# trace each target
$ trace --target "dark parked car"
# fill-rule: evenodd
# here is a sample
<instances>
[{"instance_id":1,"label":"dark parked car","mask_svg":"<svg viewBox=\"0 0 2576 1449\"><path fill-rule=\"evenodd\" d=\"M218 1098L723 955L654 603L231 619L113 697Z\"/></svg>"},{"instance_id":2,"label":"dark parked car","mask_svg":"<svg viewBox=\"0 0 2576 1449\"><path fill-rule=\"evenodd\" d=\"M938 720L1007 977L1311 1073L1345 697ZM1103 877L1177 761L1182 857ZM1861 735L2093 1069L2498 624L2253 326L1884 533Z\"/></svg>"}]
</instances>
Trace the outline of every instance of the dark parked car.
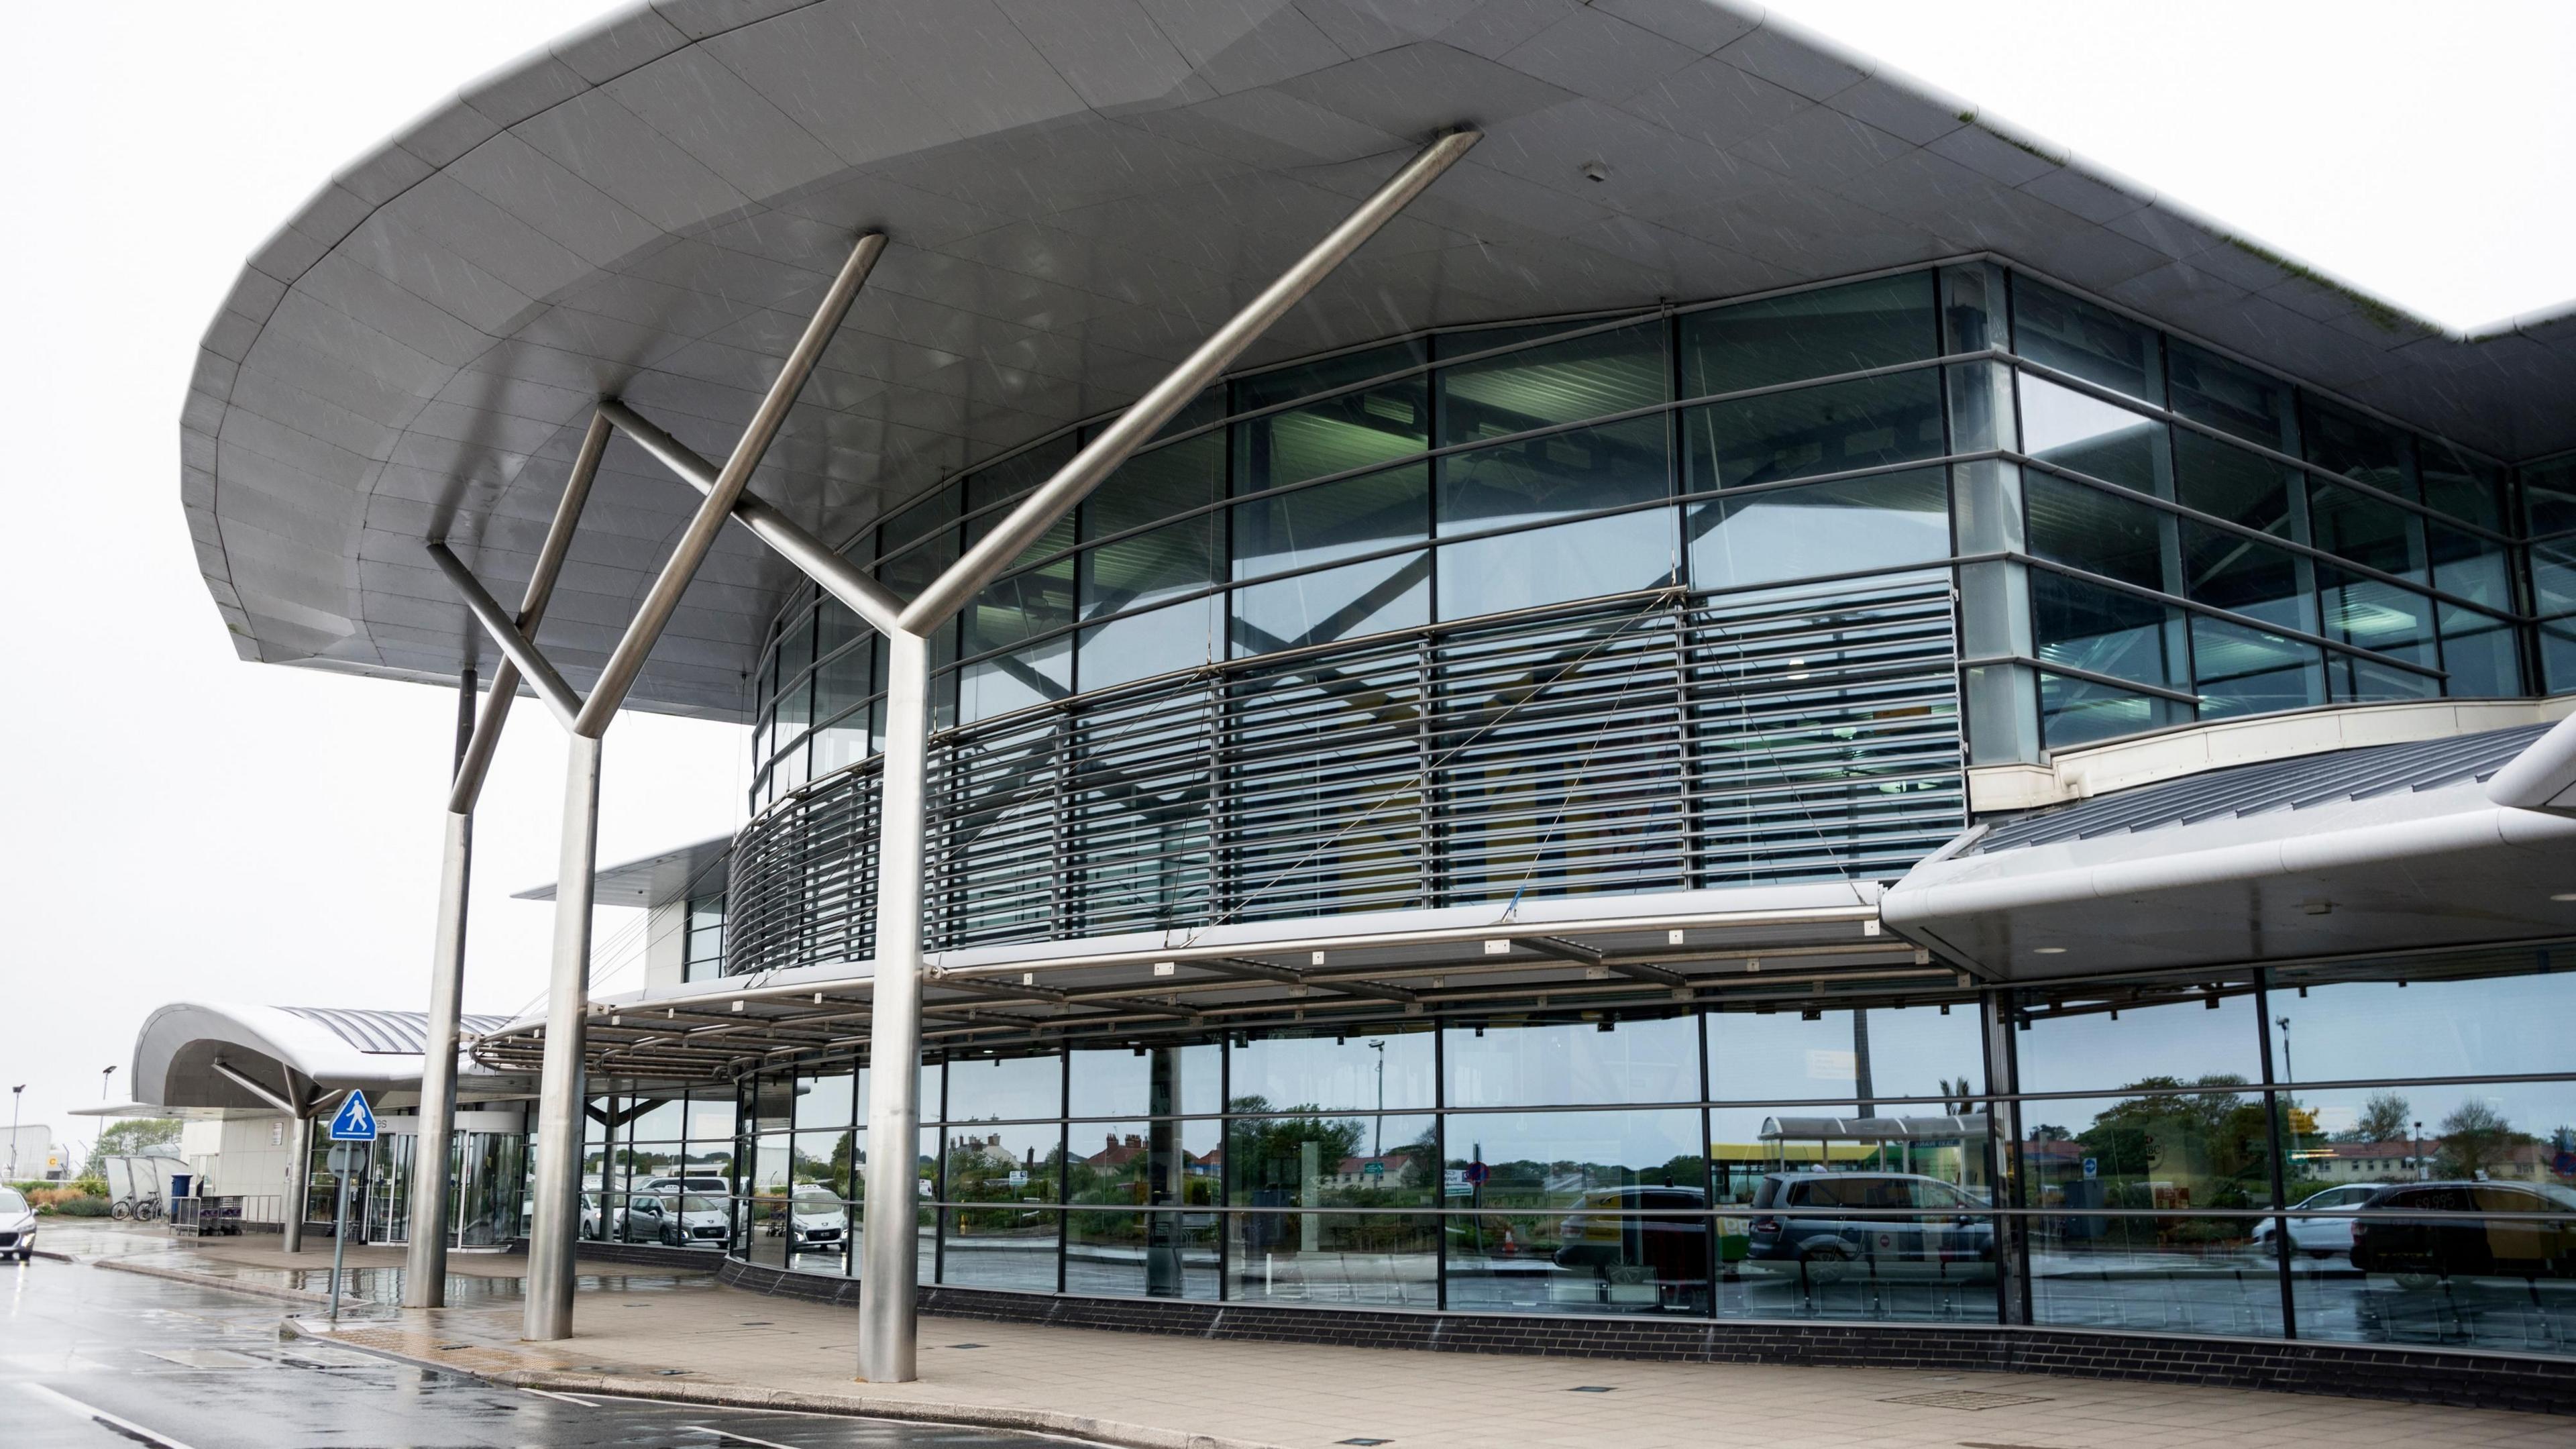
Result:
<instances>
[{"instance_id":1,"label":"dark parked car","mask_svg":"<svg viewBox=\"0 0 2576 1449\"><path fill-rule=\"evenodd\" d=\"M1709 1226L1706 1218L1627 1217L1613 1214L1704 1212L1708 1206L1705 1192L1700 1188L1632 1185L1586 1192L1583 1211L1565 1217L1559 1227L1560 1244L1552 1259L1560 1267L1581 1269L1644 1266L1654 1269L1658 1280L1687 1281L1707 1276L1706 1242Z\"/></svg>"},{"instance_id":2,"label":"dark parked car","mask_svg":"<svg viewBox=\"0 0 2576 1449\"><path fill-rule=\"evenodd\" d=\"M2350 1262L2361 1272L2393 1275L2400 1287L2423 1287L2452 1276L2492 1276L2530 1279L2576 1277L2576 1192L2558 1185L2511 1182L2443 1181L2392 1185L2371 1195L2354 1221ZM2484 1214L2558 1214L2551 1220L2488 1217Z\"/></svg>"},{"instance_id":3,"label":"dark parked car","mask_svg":"<svg viewBox=\"0 0 2576 1449\"><path fill-rule=\"evenodd\" d=\"M1983 1205L1960 1188L1935 1178L1914 1174L1855 1172L1774 1172L1764 1177L1752 1199L1745 1267L1775 1274L1803 1274L1811 1282L1829 1283L1862 1268L1878 1277L1962 1278L1991 1275L1995 1255L1993 1225ZM1838 1216L1836 1210L1859 1210L1851 1217Z\"/></svg>"}]
</instances>

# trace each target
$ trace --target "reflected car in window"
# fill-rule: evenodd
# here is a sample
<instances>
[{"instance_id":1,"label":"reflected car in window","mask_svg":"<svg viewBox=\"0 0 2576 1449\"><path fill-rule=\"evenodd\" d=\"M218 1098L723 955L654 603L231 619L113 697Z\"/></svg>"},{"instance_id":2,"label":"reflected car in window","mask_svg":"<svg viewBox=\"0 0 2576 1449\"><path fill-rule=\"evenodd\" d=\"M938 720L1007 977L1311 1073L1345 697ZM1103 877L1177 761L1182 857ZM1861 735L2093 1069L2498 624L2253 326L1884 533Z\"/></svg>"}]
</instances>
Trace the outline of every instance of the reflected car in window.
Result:
<instances>
[{"instance_id":1,"label":"reflected car in window","mask_svg":"<svg viewBox=\"0 0 2576 1449\"><path fill-rule=\"evenodd\" d=\"M2379 1189L2363 1205L2353 1227L2351 1262L2362 1273L2391 1275L2401 1288L2425 1288L2450 1277L2576 1278L2576 1191L2556 1185L2509 1182L2448 1181L2397 1185ZM2487 1214L2551 1215L2555 1217L2491 1217Z\"/></svg>"},{"instance_id":2,"label":"reflected car in window","mask_svg":"<svg viewBox=\"0 0 2576 1449\"><path fill-rule=\"evenodd\" d=\"M1831 1283L1858 1271L1881 1277L1990 1277L1995 1255L1994 1228L1981 1203L1954 1185L1919 1174L1847 1172L1780 1172L1766 1175L1754 1194L1744 1267L1760 1273L1802 1275L1812 1282ZM1855 1210L1853 1216L1838 1216L1835 1210Z\"/></svg>"},{"instance_id":3,"label":"reflected car in window","mask_svg":"<svg viewBox=\"0 0 2576 1449\"><path fill-rule=\"evenodd\" d=\"M1597 1269L1634 1265L1652 1266L1666 1280L1694 1279L1705 1276L1708 1221L1701 1218L1629 1216L1625 1214L1703 1212L1708 1208L1705 1191L1696 1188L1631 1186L1588 1191L1583 1198L1584 1211L1569 1215L1561 1222L1554 1262L1564 1268Z\"/></svg>"},{"instance_id":4,"label":"reflected car in window","mask_svg":"<svg viewBox=\"0 0 2576 1449\"><path fill-rule=\"evenodd\" d=\"M841 1200L829 1190L817 1187L801 1187L788 1200L787 1231L792 1251L813 1248L837 1248L844 1239L847 1218Z\"/></svg>"},{"instance_id":5,"label":"reflected car in window","mask_svg":"<svg viewBox=\"0 0 2576 1449\"><path fill-rule=\"evenodd\" d=\"M2354 1218L2346 1216L2289 1219L2289 1240L2293 1251L2320 1258L2328 1258L2352 1251ZM2294 1205L2293 1211L2316 1212L2337 1209L2357 1209L2385 1185L2381 1184L2358 1184L2330 1188L2312 1195ZM2269 1252L2278 1221L2266 1218L2253 1229L2250 1238L2257 1249Z\"/></svg>"},{"instance_id":6,"label":"reflected car in window","mask_svg":"<svg viewBox=\"0 0 2576 1449\"><path fill-rule=\"evenodd\" d=\"M638 1200L632 1209L652 1230L660 1243L671 1246L724 1247L730 1235L725 1198L695 1194L678 1194Z\"/></svg>"}]
</instances>

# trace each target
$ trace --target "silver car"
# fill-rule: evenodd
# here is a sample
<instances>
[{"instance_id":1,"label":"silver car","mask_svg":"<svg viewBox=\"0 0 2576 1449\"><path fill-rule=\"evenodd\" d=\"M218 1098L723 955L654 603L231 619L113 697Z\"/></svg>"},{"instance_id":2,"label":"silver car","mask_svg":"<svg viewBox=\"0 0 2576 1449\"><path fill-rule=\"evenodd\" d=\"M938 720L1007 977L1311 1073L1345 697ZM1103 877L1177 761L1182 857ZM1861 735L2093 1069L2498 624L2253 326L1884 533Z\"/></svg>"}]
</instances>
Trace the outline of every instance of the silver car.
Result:
<instances>
[{"instance_id":1,"label":"silver car","mask_svg":"<svg viewBox=\"0 0 2576 1449\"><path fill-rule=\"evenodd\" d=\"M0 1185L0 1260L14 1254L21 1263L32 1260L37 1228L37 1219L34 1210L25 1197L15 1189Z\"/></svg>"}]
</instances>

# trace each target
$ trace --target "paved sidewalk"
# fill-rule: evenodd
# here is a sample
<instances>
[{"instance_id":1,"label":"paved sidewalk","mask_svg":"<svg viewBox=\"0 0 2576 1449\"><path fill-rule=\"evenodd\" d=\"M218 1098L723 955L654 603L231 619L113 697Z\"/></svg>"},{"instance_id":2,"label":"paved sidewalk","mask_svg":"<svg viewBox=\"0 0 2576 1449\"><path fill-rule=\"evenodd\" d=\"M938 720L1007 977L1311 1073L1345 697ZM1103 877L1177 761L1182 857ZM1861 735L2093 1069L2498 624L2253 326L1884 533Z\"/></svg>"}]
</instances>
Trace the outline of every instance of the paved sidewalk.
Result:
<instances>
[{"instance_id":1,"label":"paved sidewalk","mask_svg":"<svg viewBox=\"0 0 2576 1449\"><path fill-rule=\"evenodd\" d=\"M522 1344L516 1294L430 1312L384 1309L338 1328L340 1342L552 1391L638 1394L1043 1429L1154 1449L1315 1449L1377 1439L1396 1449L1656 1449L1735 1442L1775 1449L2238 1449L2507 1449L2560 1449L2572 1439L2568 1418L2213 1388L2033 1376L1550 1359L1205 1340L935 1318L923 1319L919 1382L899 1386L854 1383L856 1313L718 1286L704 1273L636 1273L590 1278L576 1306L576 1338L561 1344ZM151 1260L174 1266L193 1259L209 1274L263 1272L257 1247L217 1255L178 1247ZM1988 1407L1950 1407L1926 1396L1966 1395Z\"/></svg>"}]
</instances>

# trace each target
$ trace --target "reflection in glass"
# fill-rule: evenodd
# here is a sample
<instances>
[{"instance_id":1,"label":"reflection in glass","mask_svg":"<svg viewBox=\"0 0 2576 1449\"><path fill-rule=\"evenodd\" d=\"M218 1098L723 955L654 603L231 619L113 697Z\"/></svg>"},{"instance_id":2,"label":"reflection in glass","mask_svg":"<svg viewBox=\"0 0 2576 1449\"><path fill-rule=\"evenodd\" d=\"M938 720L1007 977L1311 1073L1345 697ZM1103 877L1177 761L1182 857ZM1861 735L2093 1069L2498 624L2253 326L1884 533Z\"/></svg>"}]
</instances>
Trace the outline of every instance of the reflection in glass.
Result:
<instances>
[{"instance_id":1,"label":"reflection in glass","mask_svg":"<svg viewBox=\"0 0 2576 1449\"><path fill-rule=\"evenodd\" d=\"M1239 587L1233 592L1232 655L1237 658L1341 640L1429 623L1429 553L1412 552Z\"/></svg>"},{"instance_id":2,"label":"reflection in glass","mask_svg":"<svg viewBox=\"0 0 2576 1449\"><path fill-rule=\"evenodd\" d=\"M1705 1311L1710 1269L1705 1178L1696 1110L1457 1115L1445 1121L1447 1206L1479 1209L1473 1217L1451 1218L1446 1273L1450 1306L1545 1312ZM1686 1030L1668 1044L1687 1042Z\"/></svg>"},{"instance_id":3,"label":"reflection in glass","mask_svg":"<svg viewBox=\"0 0 2576 1449\"><path fill-rule=\"evenodd\" d=\"M1923 1098L1948 1103L1981 1094L1984 1076L1979 1007L1971 1001L1949 1011L1931 1002L1902 1008L1826 1009L1813 1014L1733 1012L1709 1014L1707 1031L1713 1100L1804 1102L1858 1099L1864 1116L1877 1098ZM1941 1107L1906 1107L1900 1111L1937 1113Z\"/></svg>"},{"instance_id":4,"label":"reflection in glass","mask_svg":"<svg viewBox=\"0 0 2576 1449\"><path fill-rule=\"evenodd\" d=\"M1234 508L1234 577L1239 581L1336 562L1429 537L1429 468L1416 464L1246 502Z\"/></svg>"},{"instance_id":5,"label":"reflection in glass","mask_svg":"<svg viewBox=\"0 0 2576 1449\"><path fill-rule=\"evenodd\" d=\"M1132 1050L1126 1046L1076 1050L1071 1053L1069 1115L1074 1118L1216 1113L1221 1110L1220 1043L1210 1042Z\"/></svg>"},{"instance_id":6,"label":"reflection in glass","mask_svg":"<svg viewBox=\"0 0 2576 1449\"><path fill-rule=\"evenodd\" d=\"M1884 1143L1873 1160L1842 1168L1788 1168L1767 1173L1756 1184L1743 1218L1720 1218L1722 1250L1733 1265L1719 1311L1729 1316L1814 1317L1918 1320L1991 1320L1995 1312L1995 1222L1985 1212L1988 1195L1929 1172L1886 1170ZM1773 1119L1772 1132L1805 1130L1812 1119ZM1841 1130L1860 1133L1868 1124L1850 1124Z\"/></svg>"},{"instance_id":7,"label":"reflection in glass","mask_svg":"<svg viewBox=\"0 0 2576 1449\"><path fill-rule=\"evenodd\" d=\"M2308 707L2325 702L2322 652L2317 647L2195 613L2190 620L2194 689L2200 700L2199 716L2206 719Z\"/></svg>"},{"instance_id":8,"label":"reflection in glass","mask_svg":"<svg viewBox=\"0 0 2576 1449\"><path fill-rule=\"evenodd\" d=\"M1058 1199L1066 1160L1058 1123L1042 1123L1010 1127L951 1126L946 1133L942 1161L944 1197L960 1205L943 1210L943 1283L1035 1291L1055 1290L1061 1216L1052 1206ZM960 1077L974 1074L983 1064L964 1064Z\"/></svg>"},{"instance_id":9,"label":"reflection in glass","mask_svg":"<svg viewBox=\"0 0 2576 1449\"><path fill-rule=\"evenodd\" d=\"M1665 324L1658 320L1440 370L1441 443L1454 445L1651 406L1668 398ZM1482 345L1501 345L1497 338Z\"/></svg>"},{"instance_id":10,"label":"reflection in glass","mask_svg":"<svg viewBox=\"0 0 2576 1449\"><path fill-rule=\"evenodd\" d=\"M2142 503L2035 471L2024 480L2030 548L2034 555L2144 588L2166 588L2163 546L2167 515Z\"/></svg>"},{"instance_id":11,"label":"reflection in glass","mask_svg":"<svg viewBox=\"0 0 2576 1449\"><path fill-rule=\"evenodd\" d=\"M1428 1220L1386 1210L1435 1206L1439 1178L1434 1120L1425 1116L1297 1116L1240 1119L1227 1124L1228 1200L1238 1208L1230 1223L1236 1296L1435 1306L1433 1243L1424 1228ZM1236 1110L1259 1110L1260 1098L1237 1095Z\"/></svg>"},{"instance_id":12,"label":"reflection in glass","mask_svg":"<svg viewBox=\"0 0 2576 1449\"><path fill-rule=\"evenodd\" d=\"M1443 1224L1459 1220L1419 1214L1264 1211L1229 1213L1226 1296L1231 1300L1256 1303L1432 1309L1439 1306L1439 1251Z\"/></svg>"},{"instance_id":13,"label":"reflection in glass","mask_svg":"<svg viewBox=\"0 0 2576 1449\"><path fill-rule=\"evenodd\" d=\"M1379 1106L1397 1109L1429 1107L1435 1102L1434 1038L1427 1030L1337 1037L1333 1035L1260 1035L1231 1048L1229 1110L1241 1112L1366 1110Z\"/></svg>"},{"instance_id":14,"label":"reflection in glass","mask_svg":"<svg viewBox=\"0 0 2576 1449\"><path fill-rule=\"evenodd\" d=\"M1220 1127L1214 1121L1154 1121L1074 1126L1067 1168L1066 1260L1066 1291L1166 1297L1216 1297L1217 1213L1224 1159L1217 1151Z\"/></svg>"},{"instance_id":15,"label":"reflection in glass","mask_svg":"<svg viewBox=\"0 0 2576 1449\"><path fill-rule=\"evenodd\" d=\"M2242 1081L2260 1081L2258 1025L2252 991L2233 988L2211 996L2195 991L2167 1001L2135 1000L2084 1009L2085 1003L2067 1001L2061 1010L2034 1010L2016 1040L2021 1090L2034 1093L2117 1089L2152 1078L2189 1080L2222 1077Z\"/></svg>"},{"instance_id":16,"label":"reflection in glass","mask_svg":"<svg viewBox=\"0 0 2576 1449\"><path fill-rule=\"evenodd\" d=\"M1935 355L1939 341L1931 273L1913 273L1791 294L1686 314L1680 319L1684 396L1705 396L1898 364Z\"/></svg>"},{"instance_id":17,"label":"reflection in glass","mask_svg":"<svg viewBox=\"0 0 2576 1449\"><path fill-rule=\"evenodd\" d=\"M2475 1180L2456 1173L2456 1162L2432 1166L2447 1179L2406 1183L2376 1190L2352 1216L2346 1274L2309 1264L2293 1278L2300 1333L2320 1338L2562 1353L2576 1322L2576 1191L2556 1181Z\"/></svg>"},{"instance_id":18,"label":"reflection in glass","mask_svg":"<svg viewBox=\"0 0 2576 1449\"><path fill-rule=\"evenodd\" d=\"M1691 582L1701 589L1740 588L1824 575L1896 569L1937 561L1950 555L1949 497L1940 469L1926 469L1802 487L1724 494L1689 508Z\"/></svg>"},{"instance_id":19,"label":"reflection in glass","mask_svg":"<svg viewBox=\"0 0 2576 1449\"><path fill-rule=\"evenodd\" d=\"M1673 1102L1698 1100L1700 1080L1696 1023L1686 1014L1666 1018L1448 1029L1444 1046L1448 1081L1446 1103L1453 1107Z\"/></svg>"},{"instance_id":20,"label":"reflection in glass","mask_svg":"<svg viewBox=\"0 0 2576 1449\"><path fill-rule=\"evenodd\" d=\"M1436 531L1443 539L1665 497L1671 489L1663 418L1650 417L1623 424L1556 434L1444 458L1440 464ZM1669 578L1675 565L1674 520L1667 510L1643 510L1445 546L1439 556L1437 614L1451 620L1652 586Z\"/></svg>"},{"instance_id":21,"label":"reflection in glass","mask_svg":"<svg viewBox=\"0 0 2576 1449\"><path fill-rule=\"evenodd\" d=\"M2179 414L2280 452L2293 452L2291 426L2293 390L2289 384L2178 340L2168 342L2168 374L2171 385L2170 405ZM2178 440L2187 434L2178 429Z\"/></svg>"},{"instance_id":22,"label":"reflection in glass","mask_svg":"<svg viewBox=\"0 0 2576 1449\"><path fill-rule=\"evenodd\" d=\"M1235 449L1235 490L1240 496L1421 453L1429 444L1429 391L1426 379L1418 375L1240 422L1232 430Z\"/></svg>"},{"instance_id":23,"label":"reflection in glass","mask_svg":"<svg viewBox=\"0 0 2576 1449\"><path fill-rule=\"evenodd\" d=\"M1062 1058L1052 1053L1046 1055L955 1060L948 1067L947 1118L953 1123L1050 1119L1059 1115L1062 1105Z\"/></svg>"},{"instance_id":24,"label":"reflection in glass","mask_svg":"<svg viewBox=\"0 0 2576 1449\"><path fill-rule=\"evenodd\" d=\"M1927 370L1744 398L1693 409L1682 415L1689 465L1688 490L1695 492L1812 477L1937 457L1944 447L1939 377Z\"/></svg>"},{"instance_id":25,"label":"reflection in glass","mask_svg":"<svg viewBox=\"0 0 2576 1449\"><path fill-rule=\"evenodd\" d=\"M2240 1336L2278 1336L2283 1328L2278 1258L2252 1236L2257 1220L2251 1218L2088 1211L2039 1216L2028 1221L2032 1321L2050 1325Z\"/></svg>"},{"instance_id":26,"label":"reflection in glass","mask_svg":"<svg viewBox=\"0 0 2576 1449\"><path fill-rule=\"evenodd\" d=\"M2012 279L2014 346L2018 354L2055 369L2154 404L2165 401L2160 333L2016 273Z\"/></svg>"},{"instance_id":27,"label":"reflection in glass","mask_svg":"<svg viewBox=\"0 0 2576 1449\"><path fill-rule=\"evenodd\" d=\"M2019 379L2022 452L2054 465L2158 497L2171 497L2170 464L2165 445L2166 424L2025 373Z\"/></svg>"}]
</instances>

